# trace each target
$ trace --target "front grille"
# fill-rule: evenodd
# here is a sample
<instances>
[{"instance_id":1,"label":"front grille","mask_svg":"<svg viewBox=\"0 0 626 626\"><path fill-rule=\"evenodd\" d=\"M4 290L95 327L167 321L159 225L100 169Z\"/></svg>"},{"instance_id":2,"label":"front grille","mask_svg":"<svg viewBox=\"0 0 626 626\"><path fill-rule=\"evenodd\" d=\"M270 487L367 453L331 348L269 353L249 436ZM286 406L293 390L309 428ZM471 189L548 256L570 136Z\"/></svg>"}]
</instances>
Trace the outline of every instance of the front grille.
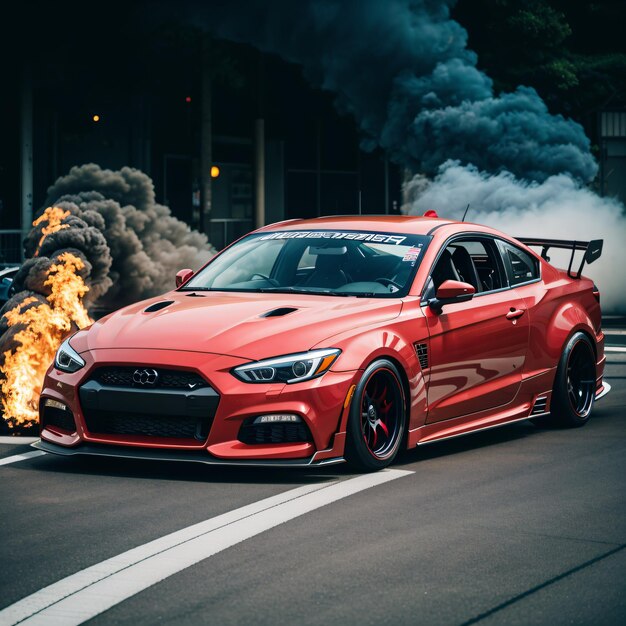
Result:
<instances>
[{"instance_id":1,"label":"front grille","mask_svg":"<svg viewBox=\"0 0 626 626\"><path fill-rule=\"evenodd\" d=\"M87 429L91 434L163 438L185 440L188 445L197 445L198 441L206 440L219 403L219 395L198 372L158 368L147 366L110 366L97 369L89 380L79 388L79 397Z\"/></svg>"},{"instance_id":2,"label":"front grille","mask_svg":"<svg viewBox=\"0 0 626 626\"><path fill-rule=\"evenodd\" d=\"M416 343L414 345L415 349L421 368L424 369L428 368L428 348L426 343Z\"/></svg>"},{"instance_id":3,"label":"front grille","mask_svg":"<svg viewBox=\"0 0 626 626\"><path fill-rule=\"evenodd\" d=\"M310 442L312 438L309 430L305 423L287 423L253 424L251 420L244 423L240 429L238 439L242 442L249 445L260 444L293 443Z\"/></svg>"},{"instance_id":4,"label":"front grille","mask_svg":"<svg viewBox=\"0 0 626 626\"><path fill-rule=\"evenodd\" d=\"M76 431L76 429L74 417L70 409L62 410L58 408L42 406L41 423L43 428L50 426L72 433Z\"/></svg>"},{"instance_id":5,"label":"front grille","mask_svg":"<svg viewBox=\"0 0 626 626\"><path fill-rule=\"evenodd\" d=\"M203 441L207 438L209 429L209 419L183 415L179 416L167 416L161 415L153 416L139 413L100 411L91 409L85 416L86 424L89 431L94 434L128 435L154 437L184 439L194 439Z\"/></svg>"},{"instance_id":6,"label":"front grille","mask_svg":"<svg viewBox=\"0 0 626 626\"><path fill-rule=\"evenodd\" d=\"M116 387L122 387L131 388L136 387L140 388L147 387L152 388L175 389L197 389L209 386L207 381L197 373L181 370L175 370L138 366L136 367L110 367L100 368L93 374L92 379L97 381L104 385ZM151 385L142 385L133 381L133 377L137 371L142 371L145 370L153 370L157 372L158 376L155 384Z\"/></svg>"}]
</instances>

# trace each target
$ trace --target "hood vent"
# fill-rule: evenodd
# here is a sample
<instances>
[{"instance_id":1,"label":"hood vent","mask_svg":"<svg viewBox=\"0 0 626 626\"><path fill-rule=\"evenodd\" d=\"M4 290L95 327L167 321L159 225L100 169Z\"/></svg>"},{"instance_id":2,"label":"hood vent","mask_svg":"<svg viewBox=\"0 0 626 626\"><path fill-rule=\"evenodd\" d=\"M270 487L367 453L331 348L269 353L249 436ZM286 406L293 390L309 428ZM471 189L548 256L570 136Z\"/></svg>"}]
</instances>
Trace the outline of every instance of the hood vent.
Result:
<instances>
[{"instance_id":1,"label":"hood vent","mask_svg":"<svg viewBox=\"0 0 626 626\"><path fill-rule=\"evenodd\" d=\"M416 343L414 345L417 356L422 370L429 368L428 357L428 348L426 343Z\"/></svg>"},{"instance_id":2,"label":"hood vent","mask_svg":"<svg viewBox=\"0 0 626 626\"><path fill-rule=\"evenodd\" d=\"M174 303L174 301L169 300L171 301L161 301L153 304L147 307L144 311L144 312L149 313L155 312L165 308L170 305Z\"/></svg>"},{"instance_id":3,"label":"hood vent","mask_svg":"<svg viewBox=\"0 0 626 626\"><path fill-rule=\"evenodd\" d=\"M291 307L280 307L282 308L277 308L264 313L259 316L262 317L267 318L270 317L279 317L287 315L298 310L297 308Z\"/></svg>"}]
</instances>

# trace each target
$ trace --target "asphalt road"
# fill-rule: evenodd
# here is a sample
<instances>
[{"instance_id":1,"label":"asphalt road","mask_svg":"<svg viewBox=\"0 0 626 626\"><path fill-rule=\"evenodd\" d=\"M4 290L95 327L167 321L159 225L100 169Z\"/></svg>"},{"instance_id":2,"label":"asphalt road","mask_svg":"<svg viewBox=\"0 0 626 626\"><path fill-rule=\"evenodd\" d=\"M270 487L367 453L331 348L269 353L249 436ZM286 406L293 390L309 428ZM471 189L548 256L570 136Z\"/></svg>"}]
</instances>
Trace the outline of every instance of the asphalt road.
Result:
<instances>
[{"instance_id":1,"label":"asphalt road","mask_svg":"<svg viewBox=\"0 0 626 626\"><path fill-rule=\"evenodd\" d=\"M526 422L410 451L393 467L410 473L366 489L259 532L253 516L249 518L253 536L186 567L90 619L93 624L472 624L626 624L626 353L612 353L607 372L613 391L596 405L591 422L580 430L541 430ZM67 459L46 455L0 466L0 608L8 606L60 580L131 549L225 513L303 486L324 489L335 480L347 485L355 476L341 466L316 471L250 470L100 459ZM26 445L0 444L0 460L30 450ZM131 568L126 583L141 585L152 561L148 560L141 576ZM0 624L12 623L5 612L0 612ZM221 525L224 538L236 526ZM212 541L210 533L199 541Z\"/></svg>"}]
</instances>

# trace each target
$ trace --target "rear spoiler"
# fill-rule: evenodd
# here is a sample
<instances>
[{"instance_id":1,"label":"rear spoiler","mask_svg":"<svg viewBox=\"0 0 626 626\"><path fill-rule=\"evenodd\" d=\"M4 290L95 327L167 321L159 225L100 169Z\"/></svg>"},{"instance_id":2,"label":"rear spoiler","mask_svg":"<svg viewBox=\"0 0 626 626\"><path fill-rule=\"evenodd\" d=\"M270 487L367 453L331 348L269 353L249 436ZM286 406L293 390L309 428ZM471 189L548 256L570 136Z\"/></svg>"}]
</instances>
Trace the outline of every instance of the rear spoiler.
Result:
<instances>
[{"instance_id":1,"label":"rear spoiler","mask_svg":"<svg viewBox=\"0 0 626 626\"><path fill-rule=\"evenodd\" d=\"M601 255L603 244L603 240L580 241L570 240L548 239L521 237L516 239L527 246L536 246L542 248L541 257L549 262L548 252L550 248L571 249L571 255L567 272L569 277L579 279L585 263L590 264L598 259ZM580 250L584 252L583 257L577 272L573 274L572 269L575 253Z\"/></svg>"}]
</instances>

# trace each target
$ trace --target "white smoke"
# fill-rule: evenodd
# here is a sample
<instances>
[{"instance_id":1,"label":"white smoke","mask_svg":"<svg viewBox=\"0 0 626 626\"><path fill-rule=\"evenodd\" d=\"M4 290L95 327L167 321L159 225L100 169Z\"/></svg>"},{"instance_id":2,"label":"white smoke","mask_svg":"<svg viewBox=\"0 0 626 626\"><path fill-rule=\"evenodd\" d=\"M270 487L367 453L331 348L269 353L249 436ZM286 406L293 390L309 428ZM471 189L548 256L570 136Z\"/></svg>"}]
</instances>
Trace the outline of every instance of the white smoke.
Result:
<instances>
[{"instance_id":1,"label":"white smoke","mask_svg":"<svg viewBox=\"0 0 626 626\"><path fill-rule=\"evenodd\" d=\"M600 289L603 312L626 313L626 281L622 272L626 272L626 219L623 206L617 199L600 197L565 174L554 175L539 183L518 179L506 171L496 175L484 173L472 166L461 166L458 162L448 161L440 167L434 181L418 174L404 186L406 203L401 209L406 214L420 215L430 208L436 210L440 217L460 220L469 202L467 221L491 226L513 236L585 240L604 239L604 245L601 258L585 268L583 273L594 280ZM567 267L569 253L550 250L551 263L560 267Z\"/></svg>"}]
</instances>

